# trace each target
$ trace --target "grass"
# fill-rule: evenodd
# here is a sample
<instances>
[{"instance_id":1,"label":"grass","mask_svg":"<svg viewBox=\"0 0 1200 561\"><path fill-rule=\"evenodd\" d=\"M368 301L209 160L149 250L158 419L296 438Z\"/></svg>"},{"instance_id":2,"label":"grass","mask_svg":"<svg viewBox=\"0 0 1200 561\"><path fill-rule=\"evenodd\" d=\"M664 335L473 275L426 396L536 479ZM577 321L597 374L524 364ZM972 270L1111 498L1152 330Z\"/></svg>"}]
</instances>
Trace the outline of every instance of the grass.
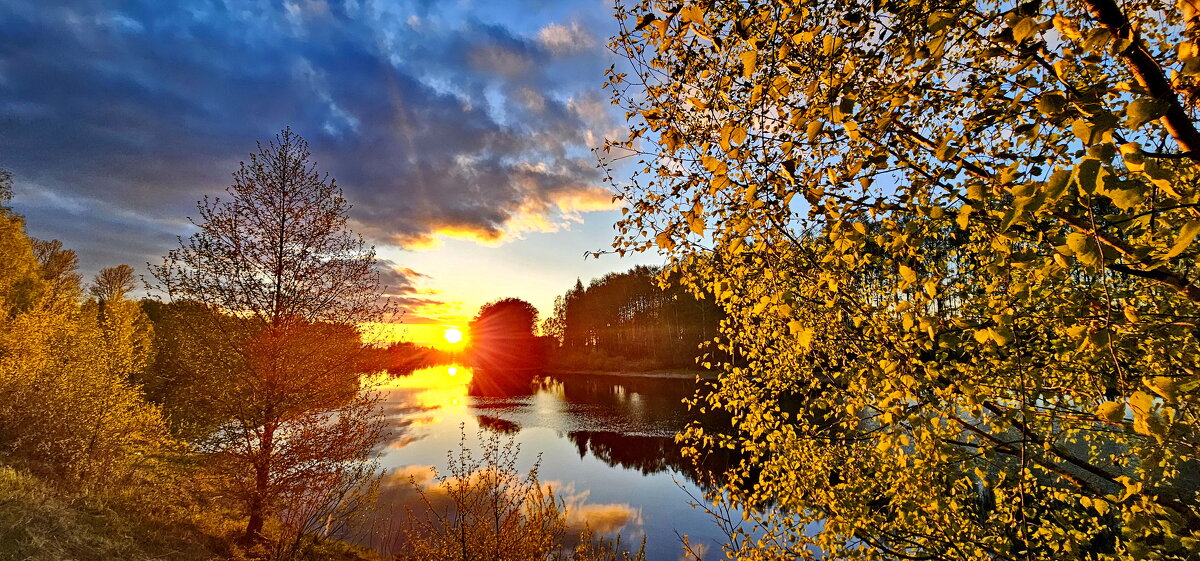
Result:
<instances>
[{"instance_id":1,"label":"grass","mask_svg":"<svg viewBox=\"0 0 1200 561\"><path fill-rule=\"evenodd\" d=\"M221 559L219 539L206 534L192 524L166 524L129 515L94 497L74 496L68 491L54 489L37 478L7 466L0 466L0 560L43 561L157 560L198 561Z\"/></svg>"},{"instance_id":2,"label":"grass","mask_svg":"<svg viewBox=\"0 0 1200 561\"><path fill-rule=\"evenodd\" d=\"M54 487L23 471L0 464L0 561L213 561L250 558L229 547L244 523L232 513L212 505L200 505L182 499L166 484L163 489L143 488L101 496L95 493L88 495ZM327 540L314 544L298 555L297 561L367 561L377 559L371 552L342 542Z\"/></svg>"}]
</instances>

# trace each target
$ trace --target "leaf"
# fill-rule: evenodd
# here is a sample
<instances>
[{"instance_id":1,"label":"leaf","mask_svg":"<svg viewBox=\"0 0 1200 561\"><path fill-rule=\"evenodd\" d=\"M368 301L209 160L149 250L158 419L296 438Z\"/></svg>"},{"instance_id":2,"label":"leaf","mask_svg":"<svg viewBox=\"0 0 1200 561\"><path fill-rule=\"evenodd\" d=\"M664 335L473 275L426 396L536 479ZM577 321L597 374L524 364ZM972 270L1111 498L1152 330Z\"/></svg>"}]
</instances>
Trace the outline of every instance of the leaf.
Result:
<instances>
[{"instance_id":1,"label":"leaf","mask_svg":"<svg viewBox=\"0 0 1200 561\"><path fill-rule=\"evenodd\" d=\"M655 240L657 245L664 250L671 250L675 244L669 231L665 231L656 235Z\"/></svg>"},{"instance_id":2,"label":"leaf","mask_svg":"<svg viewBox=\"0 0 1200 561\"><path fill-rule=\"evenodd\" d=\"M1037 21L1031 17L1025 17L1013 28L1013 38L1017 43L1021 43L1035 34L1038 29Z\"/></svg>"},{"instance_id":3,"label":"leaf","mask_svg":"<svg viewBox=\"0 0 1200 561\"><path fill-rule=\"evenodd\" d=\"M1126 126L1132 129L1137 129L1146 123L1162 117L1170 106L1166 103L1152 98L1140 98L1130 103L1126 108Z\"/></svg>"},{"instance_id":4,"label":"leaf","mask_svg":"<svg viewBox=\"0 0 1200 561\"><path fill-rule=\"evenodd\" d=\"M805 349L811 348L811 344L813 333L814 333L812 329L806 327L798 321L794 320L788 323L788 325L791 332L795 337L798 344Z\"/></svg>"},{"instance_id":5,"label":"leaf","mask_svg":"<svg viewBox=\"0 0 1200 561\"><path fill-rule=\"evenodd\" d=\"M748 50L741 53L740 57L743 66L742 71L743 77L749 79L754 75L757 67L757 50Z\"/></svg>"},{"instance_id":6,"label":"leaf","mask_svg":"<svg viewBox=\"0 0 1200 561\"><path fill-rule=\"evenodd\" d=\"M1095 192L1097 184L1102 176L1102 165L1099 160L1091 157L1086 157L1074 168L1073 179L1081 191L1089 194Z\"/></svg>"},{"instance_id":7,"label":"leaf","mask_svg":"<svg viewBox=\"0 0 1200 561\"><path fill-rule=\"evenodd\" d=\"M635 31L639 31L650 25L650 23L656 20L657 16L652 13L648 13L639 18L637 26L635 27Z\"/></svg>"},{"instance_id":8,"label":"leaf","mask_svg":"<svg viewBox=\"0 0 1200 561\"><path fill-rule=\"evenodd\" d=\"M916 272L909 267L904 265L899 265L899 272L902 277L905 281L909 283L913 283L917 281L918 277Z\"/></svg>"},{"instance_id":9,"label":"leaf","mask_svg":"<svg viewBox=\"0 0 1200 561\"><path fill-rule=\"evenodd\" d=\"M1092 237L1078 232L1073 232L1067 236L1066 245L1072 251L1074 256L1082 263L1087 266L1098 266L1101 262L1101 255Z\"/></svg>"},{"instance_id":10,"label":"leaf","mask_svg":"<svg viewBox=\"0 0 1200 561\"><path fill-rule=\"evenodd\" d=\"M706 225L704 216L700 214L694 214L689 222L690 230L697 235L702 236L704 235Z\"/></svg>"},{"instance_id":11,"label":"leaf","mask_svg":"<svg viewBox=\"0 0 1200 561\"><path fill-rule=\"evenodd\" d=\"M1184 225L1180 230L1179 235L1171 248L1162 257L1163 260L1169 260L1183 253L1190 245L1194 240L1197 234L1200 233L1200 220L1191 220Z\"/></svg>"},{"instance_id":12,"label":"leaf","mask_svg":"<svg viewBox=\"0 0 1200 561\"><path fill-rule=\"evenodd\" d=\"M1042 113L1048 115L1055 115L1062 112L1066 106L1068 100L1061 93L1051 92L1041 96L1038 103L1038 110Z\"/></svg>"},{"instance_id":13,"label":"leaf","mask_svg":"<svg viewBox=\"0 0 1200 561\"><path fill-rule=\"evenodd\" d=\"M1125 414L1125 407L1123 403L1115 402L1102 402L1096 409L1095 414L1097 417L1111 423L1120 423L1124 420Z\"/></svg>"},{"instance_id":14,"label":"leaf","mask_svg":"<svg viewBox=\"0 0 1200 561\"><path fill-rule=\"evenodd\" d=\"M741 125L737 125L732 128L730 135L730 139L733 144L740 145L746 141L748 134L746 128Z\"/></svg>"},{"instance_id":15,"label":"leaf","mask_svg":"<svg viewBox=\"0 0 1200 561\"><path fill-rule=\"evenodd\" d=\"M684 8L680 11L680 20L686 23L690 23L703 24L705 17L703 8L695 5L691 5Z\"/></svg>"}]
</instances>

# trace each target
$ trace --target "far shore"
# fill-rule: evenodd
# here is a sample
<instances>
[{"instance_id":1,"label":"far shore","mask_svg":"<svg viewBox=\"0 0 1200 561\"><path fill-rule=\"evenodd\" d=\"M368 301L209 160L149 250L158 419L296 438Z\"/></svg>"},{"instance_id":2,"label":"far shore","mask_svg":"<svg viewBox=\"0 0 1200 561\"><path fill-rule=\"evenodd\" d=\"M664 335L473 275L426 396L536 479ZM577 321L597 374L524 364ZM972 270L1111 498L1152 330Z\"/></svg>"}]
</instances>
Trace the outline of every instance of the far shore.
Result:
<instances>
[{"instance_id":1,"label":"far shore","mask_svg":"<svg viewBox=\"0 0 1200 561\"><path fill-rule=\"evenodd\" d=\"M720 375L716 372L703 370L663 370L643 371L637 372L625 371L584 370L562 369L548 369L543 374L550 376L565 376L578 375L659 378L682 379L690 379L715 380Z\"/></svg>"}]
</instances>

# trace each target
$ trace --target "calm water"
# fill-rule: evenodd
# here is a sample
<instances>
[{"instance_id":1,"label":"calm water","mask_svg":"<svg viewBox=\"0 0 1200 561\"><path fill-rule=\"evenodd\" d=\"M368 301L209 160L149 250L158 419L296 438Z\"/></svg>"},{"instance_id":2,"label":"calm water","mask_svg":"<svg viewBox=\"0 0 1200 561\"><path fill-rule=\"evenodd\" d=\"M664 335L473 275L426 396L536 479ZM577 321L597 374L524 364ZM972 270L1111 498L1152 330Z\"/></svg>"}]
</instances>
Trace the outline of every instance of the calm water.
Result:
<instances>
[{"instance_id":1,"label":"calm water","mask_svg":"<svg viewBox=\"0 0 1200 561\"><path fill-rule=\"evenodd\" d=\"M708 550L707 558L719 559L722 536L709 516L689 503L704 496L673 441L673 435L688 422L688 413L680 401L694 392L695 382L689 379L581 375L538 379L531 390L505 391L472 380L472 369L460 366L442 367L418 370L412 375L391 379L384 388L390 431L389 441L381 453L381 462L389 471L382 494L387 509L401 515L377 525L373 546L387 550L398 547L394 540L405 508L415 504L409 477L428 478L430 465L445 470L448 451L458 450L464 425L468 445L478 449L477 432L480 427L509 434L521 445L518 469L529 469L541 454L540 480L552 484L567 505L568 531L581 529L585 523L598 532L623 534L623 540L636 544L645 535L648 558L654 561L680 558L679 533Z\"/></svg>"}]
</instances>

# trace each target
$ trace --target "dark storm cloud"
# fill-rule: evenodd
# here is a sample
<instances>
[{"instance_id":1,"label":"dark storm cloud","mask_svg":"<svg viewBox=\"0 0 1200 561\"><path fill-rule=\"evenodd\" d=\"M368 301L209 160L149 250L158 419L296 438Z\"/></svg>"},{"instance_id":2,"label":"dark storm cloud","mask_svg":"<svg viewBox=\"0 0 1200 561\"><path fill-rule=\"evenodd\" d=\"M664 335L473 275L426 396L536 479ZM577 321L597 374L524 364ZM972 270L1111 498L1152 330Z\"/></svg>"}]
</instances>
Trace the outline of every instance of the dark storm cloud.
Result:
<instances>
[{"instance_id":1,"label":"dark storm cloud","mask_svg":"<svg viewBox=\"0 0 1200 561\"><path fill-rule=\"evenodd\" d=\"M32 230L57 234L84 254L106 244L126 245L124 261L139 262L158 254L187 228L179 219L194 214L194 203L201 195L220 191L256 140L268 140L285 125L307 137L318 165L335 176L353 203L354 225L375 241L408 244L428 243L439 233L493 242L529 230L551 230L580 212L608 206L588 149L611 123L595 88L603 62L594 35L572 22L558 22L534 34L519 35L501 26L469 21L451 26L426 19L440 7L433 3L352 2L82 1L51 8L43 2L0 0L0 164L18 175L16 207L29 216Z\"/></svg>"}]
</instances>

